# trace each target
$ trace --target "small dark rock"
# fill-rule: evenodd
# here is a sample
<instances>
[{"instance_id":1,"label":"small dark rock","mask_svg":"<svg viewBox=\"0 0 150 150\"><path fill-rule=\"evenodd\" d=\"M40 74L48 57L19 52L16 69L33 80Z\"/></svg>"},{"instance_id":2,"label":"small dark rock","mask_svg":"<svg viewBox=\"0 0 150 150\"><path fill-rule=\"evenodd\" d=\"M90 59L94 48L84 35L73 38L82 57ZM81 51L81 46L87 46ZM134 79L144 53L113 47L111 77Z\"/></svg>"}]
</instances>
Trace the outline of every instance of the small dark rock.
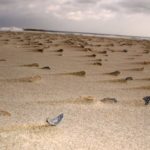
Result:
<instances>
[{"instance_id":1,"label":"small dark rock","mask_svg":"<svg viewBox=\"0 0 150 150\"><path fill-rule=\"evenodd\" d=\"M59 50L56 51L58 52L63 52L64 50L63 49L59 49Z\"/></svg>"},{"instance_id":2,"label":"small dark rock","mask_svg":"<svg viewBox=\"0 0 150 150\"><path fill-rule=\"evenodd\" d=\"M145 105L148 105L150 101L150 96L147 96L142 99L145 101Z\"/></svg>"},{"instance_id":3,"label":"small dark rock","mask_svg":"<svg viewBox=\"0 0 150 150\"><path fill-rule=\"evenodd\" d=\"M38 52L43 52L45 50L43 49L38 49Z\"/></svg>"},{"instance_id":4,"label":"small dark rock","mask_svg":"<svg viewBox=\"0 0 150 150\"><path fill-rule=\"evenodd\" d=\"M91 57L96 57L96 54L92 54Z\"/></svg>"},{"instance_id":5,"label":"small dark rock","mask_svg":"<svg viewBox=\"0 0 150 150\"><path fill-rule=\"evenodd\" d=\"M109 101L114 101L116 104L117 100L114 98L103 98L105 99L101 100L102 102Z\"/></svg>"},{"instance_id":6,"label":"small dark rock","mask_svg":"<svg viewBox=\"0 0 150 150\"><path fill-rule=\"evenodd\" d=\"M45 67L40 68L43 69L49 69L50 71L50 67L49 66L45 66Z\"/></svg>"},{"instance_id":7,"label":"small dark rock","mask_svg":"<svg viewBox=\"0 0 150 150\"><path fill-rule=\"evenodd\" d=\"M38 45L43 45L43 43L39 43Z\"/></svg>"},{"instance_id":8,"label":"small dark rock","mask_svg":"<svg viewBox=\"0 0 150 150\"><path fill-rule=\"evenodd\" d=\"M0 61L7 61L4 59L0 59Z\"/></svg>"},{"instance_id":9,"label":"small dark rock","mask_svg":"<svg viewBox=\"0 0 150 150\"><path fill-rule=\"evenodd\" d=\"M108 74L115 75L117 75L115 76L120 75L120 71L115 71Z\"/></svg>"},{"instance_id":10,"label":"small dark rock","mask_svg":"<svg viewBox=\"0 0 150 150\"><path fill-rule=\"evenodd\" d=\"M124 49L123 52L128 52L128 50Z\"/></svg>"},{"instance_id":11,"label":"small dark rock","mask_svg":"<svg viewBox=\"0 0 150 150\"><path fill-rule=\"evenodd\" d=\"M133 78L131 77L127 77L126 80L133 80Z\"/></svg>"},{"instance_id":12,"label":"small dark rock","mask_svg":"<svg viewBox=\"0 0 150 150\"><path fill-rule=\"evenodd\" d=\"M95 62L97 63L94 63L94 65L98 65L102 66L103 65L99 62Z\"/></svg>"},{"instance_id":13,"label":"small dark rock","mask_svg":"<svg viewBox=\"0 0 150 150\"><path fill-rule=\"evenodd\" d=\"M108 53L106 52L108 51L102 51L98 53L104 54Z\"/></svg>"}]
</instances>

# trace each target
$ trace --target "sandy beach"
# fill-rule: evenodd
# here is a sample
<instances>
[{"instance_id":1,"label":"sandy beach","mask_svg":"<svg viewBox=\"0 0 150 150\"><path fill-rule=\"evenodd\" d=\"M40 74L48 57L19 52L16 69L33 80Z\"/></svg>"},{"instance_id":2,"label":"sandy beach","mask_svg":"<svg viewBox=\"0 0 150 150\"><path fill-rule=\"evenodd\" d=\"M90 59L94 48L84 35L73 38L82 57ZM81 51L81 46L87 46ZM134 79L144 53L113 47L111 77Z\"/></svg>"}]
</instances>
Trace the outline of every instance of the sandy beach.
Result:
<instances>
[{"instance_id":1,"label":"sandy beach","mask_svg":"<svg viewBox=\"0 0 150 150\"><path fill-rule=\"evenodd\" d=\"M3 150L150 150L150 104L146 106L143 97L150 96L150 41L144 40L99 37L68 34L64 35L30 32L0 32L0 149ZM56 126L52 126L46 122L47 118L53 119L61 113L65 114L63 120ZM117 100L108 100L108 98L113 98Z\"/></svg>"}]
</instances>

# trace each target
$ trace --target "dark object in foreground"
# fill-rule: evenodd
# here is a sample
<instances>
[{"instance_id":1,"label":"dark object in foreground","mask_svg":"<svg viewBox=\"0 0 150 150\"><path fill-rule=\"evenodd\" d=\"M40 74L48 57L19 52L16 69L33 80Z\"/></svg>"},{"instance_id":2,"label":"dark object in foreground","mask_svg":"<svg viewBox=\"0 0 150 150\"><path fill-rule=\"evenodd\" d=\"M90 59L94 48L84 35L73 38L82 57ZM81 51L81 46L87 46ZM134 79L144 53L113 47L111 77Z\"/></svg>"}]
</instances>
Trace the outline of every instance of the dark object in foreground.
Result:
<instances>
[{"instance_id":1,"label":"dark object in foreground","mask_svg":"<svg viewBox=\"0 0 150 150\"><path fill-rule=\"evenodd\" d=\"M39 49L36 51L41 52L45 51L43 50L45 49Z\"/></svg>"},{"instance_id":2,"label":"dark object in foreground","mask_svg":"<svg viewBox=\"0 0 150 150\"><path fill-rule=\"evenodd\" d=\"M0 59L0 61L7 61L4 59Z\"/></svg>"},{"instance_id":3,"label":"dark object in foreground","mask_svg":"<svg viewBox=\"0 0 150 150\"><path fill-rule=\"evenodd\" d=\"M40 68L43 69L49 69L50 71L50 67L49 66L45 66L45 67Z\"/></svg>"},{"instance_id":4,"label":"dark object in foreground","mask_svg":"<svg viewBox=\"0 0 150 150\"><path fill-rule=\"evenodd\" d=\"M115 71L113 72L107 74L118 76L120 73L120 71Z\"/></svg>"},{"instance_id":5,"label":"dark object in foreground","mask_svg":"<svg viewBox=\"0 0 150 150\"><path fill-rule=\"evenodd\" d=\"M128 50L124 49L123 52L128 52Z\"/></svg>"},{"instance_id":6,"label":"dark object in foreground","mask_svg":"<svg viewBox=\"0 0 150 150\"><path fill-rule=\"evenodd\" d=\"M126 80L133 80L133 78L131 77L127 77Z\"/></svg>"},{"instance_id":7,"label":"dark object in foreground","mask_svg":"<svg viewBox=\"0 0 150 150\"><path fill-rule=\"evenodd\" d=\"M50 125L55 126L60 123L63 117L63 114L60 114L60 115L53 119L48 119L46 120Z\"/></svg>"},{"instance_id":8,"label":"dark object in foreground","mask_svg":"<svg viewBox=\"0 0 150 150\"><path fill-rule=\"evenodd\" d=\"M63 49L59 49L59 50L56 51L58 52L63 52L64 50Z\"/></svg>"},{"instance_id":9,"label":"dark object in foreground","mask_svg":"<svg viewBox=\"0 0 150 150\"><path fill-rule=\"evenodd\" d=\"M145 105L148 105L150 101L150 96L146 96L148 97L144 97L143 100L145 101Z\"/></svg>"},{"instance_id":10,"label":"dark object in foreground","mask_svg":"<svg viewBox=\"0 0 150 150\"><path fill-rule=\"evenodd\" d=\"M117 103L117 100L114 98L103 98L105 99L101 100L102 102L109 101L113 101Z\"/></svg>"},{"instance_id":11,"label":"dark object in foreground","mask_svg":"<svg viewBox=\"0 0 150 150\"><path fill-rule=\"evenodd\" d=\"M102 66L103 65L99 62L95 62L97 63L94 63L94 65L98 65Z\"/></svg>"}]
</instances>

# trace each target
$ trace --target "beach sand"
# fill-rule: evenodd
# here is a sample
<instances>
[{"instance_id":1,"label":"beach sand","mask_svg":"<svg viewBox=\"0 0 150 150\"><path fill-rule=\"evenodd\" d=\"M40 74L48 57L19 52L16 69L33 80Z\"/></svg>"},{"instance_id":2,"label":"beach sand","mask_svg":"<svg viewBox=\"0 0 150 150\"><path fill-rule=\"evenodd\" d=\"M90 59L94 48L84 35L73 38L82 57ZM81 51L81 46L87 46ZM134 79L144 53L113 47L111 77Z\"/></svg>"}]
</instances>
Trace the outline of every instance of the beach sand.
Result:
<instances>
[{"instance_id":1,"label":"beach sand","mask_svg":"<svg viewBox=\"0 0 150 150\"><path fill-rule=\"evenodd\" d=\"M146 106L143 97L150 96L150 41L143 40L111 38L93 37L69 34L65 35L28 32L0 32L0 149L3 150L150 150L150 104ZM49 125L46 121L47 118L53 119L63 112L64 117L60 123L56 126ZM107 101L100 101L107 97L114 98L119 102ZM127 77L132 77L134 80L126 80Z\"/></svg>"}]
</instances>

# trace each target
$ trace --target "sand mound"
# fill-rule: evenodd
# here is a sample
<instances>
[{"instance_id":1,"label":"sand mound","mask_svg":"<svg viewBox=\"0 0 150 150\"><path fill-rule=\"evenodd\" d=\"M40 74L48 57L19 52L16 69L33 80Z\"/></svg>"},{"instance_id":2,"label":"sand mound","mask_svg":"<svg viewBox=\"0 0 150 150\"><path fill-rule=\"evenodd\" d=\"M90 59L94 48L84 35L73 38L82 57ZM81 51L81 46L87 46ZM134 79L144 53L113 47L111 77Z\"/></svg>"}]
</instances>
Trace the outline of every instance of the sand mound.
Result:
<instances>
[{"instance_id":1,"label":"sand mound","mask_svg":"<svg viewBox=\"0 0 150 150\"><path fill-rule=\"evenodd\" d=\"M0 110L0 116L11 116L11 115L8 111Z\"/></svg>"},{"instance_id":2,"label":"sand mound","mask_svg":"<svg viewBox=\"0 0 150 150\"><path fill-rule=\"evenodd\" d=\"M128 69L124 69L124 71L143 71L144 69L144 67L140 68L136 68Z\"/></svg>"},{"instance_id":3,"label":"sand mound","mask_svg":"<svg viewBox=\"0 0 150 150\"><path fill-rule=\"evenodd\" d=\"M111 75L118 76L120 73L120 71L113 71L115 72L105 73L103 73L107 75Z\"/></svg>"},{"instance_id":4,"label":"sand mound","mask_svg":"<svg viewBox=\"0 0 150 150\"><path fill-rule=\"evenodd\" d=\"M74 75L81 76L85 76L86 72L84 71L78 71L80 72L75 72L65 73L61 73L58 75Z\"/></svg>"},{"instance_id":5,"label":"sand mound","mask_svg":"<svg viewBox=\"0 0 150 150\"><path fill-rule=\"evenodd\" d=\"M39 67L39 64L35 63L31 64L22 65L22 66L33 67Z\"/></svg>"},{"instance_id":6,"label":"sand mound","mask_svg":"<svg viewBox=\"0 0 150 150\"><path fill-rule=\"evenodd\" d=\"M36 82L41 80L43 78L41 76L37 75L36 76L28 77L15 79L5 79L2 81L13 82Z\"/></svg>"}]
</instances>

